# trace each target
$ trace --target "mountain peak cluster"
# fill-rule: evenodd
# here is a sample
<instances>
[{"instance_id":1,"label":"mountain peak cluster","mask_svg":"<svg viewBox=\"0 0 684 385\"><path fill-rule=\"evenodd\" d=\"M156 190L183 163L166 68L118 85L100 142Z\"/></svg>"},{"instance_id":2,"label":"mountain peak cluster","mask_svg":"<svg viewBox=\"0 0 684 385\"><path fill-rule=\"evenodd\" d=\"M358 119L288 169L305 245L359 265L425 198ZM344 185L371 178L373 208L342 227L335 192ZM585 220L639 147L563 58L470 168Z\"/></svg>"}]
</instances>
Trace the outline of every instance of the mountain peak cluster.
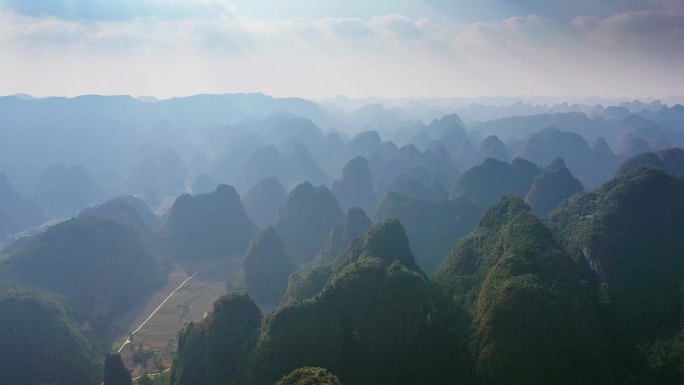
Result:
<instances>
[{"instance_id":1,"label":"mountain peak cluster","mask_svg":"<svg viewBox=\"0 0 684 385\"><path fill-rule=\"evenodd\" d=\"M298 99L277 99L258 94L189 97L143 103L129 98L88 97L32 99L0 98L0 111L7 123L0 135L0 385L152 383L162 385L562 384L681 384L684 377L684 140L684 108L637 101L616 106L518 106L514 115L508 106L428 107L409 103L389 108L377 103L354 111ZM165 283L173 266L187 266L238 259L239 272L203 320L187 323L177 336L173 366L158 376L133 381L120 355L110 350L117 334L115 321L153 296Z\"/></svg>"}]
</instances>

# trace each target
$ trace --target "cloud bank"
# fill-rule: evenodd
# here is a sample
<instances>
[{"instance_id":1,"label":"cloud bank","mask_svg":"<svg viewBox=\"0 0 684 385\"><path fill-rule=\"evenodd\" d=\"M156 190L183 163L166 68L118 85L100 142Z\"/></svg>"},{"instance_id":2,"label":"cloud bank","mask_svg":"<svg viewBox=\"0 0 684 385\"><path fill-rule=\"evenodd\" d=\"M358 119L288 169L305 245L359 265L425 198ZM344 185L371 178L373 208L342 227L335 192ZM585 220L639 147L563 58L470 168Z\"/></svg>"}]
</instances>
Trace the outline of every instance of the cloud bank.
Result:
<instances>
[{"instance_id":1,"label":"cloud bank","mask_svg":"<svg viewBox=\"0 0 684 385\"><path fill-rule=\"evenodd\" d=\"M148 94L162 97L207 92L262 92L285 96L325 97L340 94L358 96L547 95L664 96L681 93L684 83L679 67L684 59L684 3L680 1L610 0L597 10L584 1L566 3L572 11L548 10L548 2L522 1L518 16L493 17L501 8L478 21L458 22L455 8L443 9L420 0L427 11L419 14L389 13L355 17L341 16L260 18L245 16L251 12L232 2L217 0L124 0L117 3L103 0L61 0L46 2L35 0L0 0L0 94L27 92L39 95L98 93Z\"/></svg>"}]
</instances>

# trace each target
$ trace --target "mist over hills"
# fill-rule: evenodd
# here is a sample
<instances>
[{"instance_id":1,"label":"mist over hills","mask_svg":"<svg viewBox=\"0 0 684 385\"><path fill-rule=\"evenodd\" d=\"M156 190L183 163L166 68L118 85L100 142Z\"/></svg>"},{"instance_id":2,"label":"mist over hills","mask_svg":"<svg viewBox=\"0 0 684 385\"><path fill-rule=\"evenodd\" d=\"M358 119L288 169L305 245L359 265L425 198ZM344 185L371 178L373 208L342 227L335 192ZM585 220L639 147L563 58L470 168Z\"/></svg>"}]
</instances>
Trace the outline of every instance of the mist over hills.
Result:
<instances>
[{"instance_id":1,"label":"mist over hills","mask_svg":"<svg viewBox=\"0 0 684 385\"><path fill-rule=\"evenodd\" d=\"M126 96L86 96L74 98L0 97L0 319L12 328L0 330L0 370L12 374L0 384L94 384L105 374L127 377L118 357L109 355L119 313L137 306L160 290L172 269L238 260L239 277L202 320L187 324L180 332L174 364L158 384L272 384L276 383L425 384L623 384L629 380L675 385L682 377L682 271L684 142L684 107L639 101L605 104L532 103L522 100L327 100L281 99L259 94L231 94L144 101ZM30 357L56 356L51 364L35 369ZM28 340L14 356L6 347Z\"/></svg>"}]
</instances>

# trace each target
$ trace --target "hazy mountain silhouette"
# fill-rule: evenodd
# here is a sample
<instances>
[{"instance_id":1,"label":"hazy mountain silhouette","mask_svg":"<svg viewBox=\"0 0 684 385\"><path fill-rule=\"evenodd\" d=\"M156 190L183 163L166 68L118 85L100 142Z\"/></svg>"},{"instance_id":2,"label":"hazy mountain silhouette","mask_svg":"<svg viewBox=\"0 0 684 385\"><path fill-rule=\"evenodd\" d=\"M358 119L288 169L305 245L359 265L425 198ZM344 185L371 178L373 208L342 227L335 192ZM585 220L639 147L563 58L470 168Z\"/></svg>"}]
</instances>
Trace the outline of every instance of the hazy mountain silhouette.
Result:
<instances>
[{"instance_id":1,"label":"hazy mountain silhouette","mask_svg":"<svg viewBox=\"0 0 684 385\"><path fill-rule=\"evenodd\" d=\"M191 187L192 192L194 195L205 194L209 193L215 190L219 183L206 174L198 174L194 182Z\"/></svg>"},{"instance_id":2,"label":"hazy mountain silhouette","mask_svg":"<svg viewBox=\"0 0 684 385\"><path fill-rule=\"evenodd\" d=\"M574 194L585 191L580 181L572 175L565 165L562 159L558 158L545 168L540 175L535 178L525 198L525 201L537 215L543 215L554 209L564 200Z\"/></svg>"},{"instance_id":3,"label":"hazy mountain silhouette","mask_svg":"<svg viewBox=\"0 0 684 385\"><path fill-rule=\"evenodd\" d=\"M47 219L42 210L34 200L22 197L13 187L5 175L0 172L0 237L40 224Z\"/></svg>"},{"instance_id":4,"label":"hazy mountain silhouette","mask_svg":"<svg viewBox=\"0 0 684 385\"><path fill-rule=\"evenodd\" d=\"M80 212L79 217L84 216L90 216L114 219L123 223L132 225L140 231L149 235L159 230L161 226L161 222L144 202L139 198L132 196L121 196L110 199L106 202L100 204L85 208Z\"/></svg>"},{"instance_id":5,"label":"hazy mountain silhouette","mask_svg":"<svg viewBox=\"0 0 684 385\"><path fill-rule=\"evenodd\" d=\"M284 188L276 178L271 177L263 180L252 187L243 198L245 209L252 220L259 225L266 226L273 224L278 214L279 209L282 207L287 199L287 194Z\"/></svg>"},{"instance_id":6,"label":"hazy mountain silhouette","mask_svg":"<svg viewBox=\"0 0 684 385\"><path fill-rule=\"evenodd\" d=\"M247 215L238 194L232 186L222 184L212 193L193 196L186 193L177 199L170 210L169 218L161 231L161 240L164 252L169 257L181 259L197 259L205 257L220 257L244 253L250 240L256 231L256 227Z\"/></svg>"},{"instance_id":7,"label":"hazy mountain silhouette","mask_svg":"<svg viewBox=\"0 0 684 385\"><path fill-rule=\"evenodd\" d=\"M372 223L363 209L356 207L352 207L347 212L346 216L338 223L334 227L331 232L324 241L319 254L316 259L316 263L323 264L328 263L333 260L354 240L366 232L371 227Z\"/></svg>"},{"instance_id":8,"label":"hazy mountain silhouette","mask_svg":"<svg viewBox=\"0 0 684 385\"><path fill-rule=\"evenodd\" d=\"M258 233L251 241L246 253L242 264L243 278L247 292L259 303L274 305L279 303L286 291L290 274L294 272L295 267L287 257L281 237L271 225Z\"/></svg>"},{"instance_id":9,"label":"hazy mountain silhouette","mask_svg":"<svg viewBox=\"0 0 684 385\"><path fill-rule=\"evenodd\" d=\"M457 182L452 197L467 199L477 202L483 207L488 207L502 197L509 195L516 195L522 197L526 195L534 180L542 171L536 164L520 158L516 158L509 164L489 157L481 164L472 168L464 173Z\"/></svg>"},{"instance_id":10,"label":"hazy mountain silhouette","mask_svg":"<svg viewBox=\"0 0 684 385\"><path fill-rule=\"evenodd\" d=\"M445 200L437 201L406 196L392 192L390 192L379 206L376 215L376 220L382 220L392 218L397 218L404 224L418 263L425 270L431 272L437 269L442 262L455 240L469 232L476 224L482 209L476 204L465 199Z\"/></svg>"},{"instance_id":11,"label":"hazy mountain silhouette","mask_svg":"<svg viewBox=\"0 0 684 385\"><path fill-rule=\"evenodd\" d=\"M373 185L369 166L365 158L361 156L357 156L349 161L342 170L342 174L341 179L334 182L331 190L340 204L343 210L347 210L352 207L359 207L369 213L373 213L378 203L378 199L373 190Z\"/></svg>"},{"instance_id":12,"label":"hazy mountain silhouette","mask_svg":"<svg viewBox=\"0 0 684 385\"><path fill-rule=\"evenodd\" d=\"M290 259L296 264L300 264L312 262L319 250L325 238L330 232L335 224L341 220L344 215L339 204L331 192L325 186L315 187L307 181L296 186L289 194L286 202L280 210L274 226L277 231L282 237L286 252Z\"/></svg>"},{"instance_id":13,"label":"hazy mountain silhouette","mask_svg":"<svg viewBox=\"0 0 684 385\"><path fill-rule=\"evenodd\" d=\"M101 195L99 188L86 169L82 166L67 166L63 163L57 163L46 168L41 177L35 193L35 198L43 208L50 213L57 215L63 215L70 212L77 211L81 208L89 204L95 203Z\"/></svg>"}]
</instances>

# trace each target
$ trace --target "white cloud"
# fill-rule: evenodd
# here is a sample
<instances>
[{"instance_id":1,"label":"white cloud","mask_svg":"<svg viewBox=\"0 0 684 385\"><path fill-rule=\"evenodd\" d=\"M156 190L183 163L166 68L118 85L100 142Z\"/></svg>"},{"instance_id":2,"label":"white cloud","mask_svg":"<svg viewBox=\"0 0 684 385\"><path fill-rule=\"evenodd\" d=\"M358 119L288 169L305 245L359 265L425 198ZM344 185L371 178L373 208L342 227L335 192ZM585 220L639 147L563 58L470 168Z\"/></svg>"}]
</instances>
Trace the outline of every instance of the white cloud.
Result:
<instances>
[{"instance_id":1,"label":"white cloud","mask_svg":"<svg viewBox=\"0 0 684 385\"><path fill-rule=\"evenodd\" d=\"M66 20L105 21L119 21L145 18L166 19L207 18L231 16L236 10L236 6L226 0L47 0L0 0L0 8L19 14L31 17L55 17Z\"/></svg>"},{"instance_id":2,"label":"white cloud","mask_svg":"<svg viewBox=\"0 0 684 385\"><path fill-rule=\"evenodd\" d=\"M535 15L507 18L497 22L481 22L459 25L399 14L378 15L366 18L342 17L271 19L246 18L223 0L190 0L194 3L223 10L212 15L177 18L77 19L0 10L0 94L23 92L39 94L118 93L150 94L164 96L205 92L261 91L278 95L323 96L342 94L353 96L569 94L586 95L627 95L676 93L684 87L675 58L683 58L682 12L670 5L647 11L622 12L603 18L586 16L567 21ZM172 4L181 0L153 0Z\"/></svg>"}]
</instances>

